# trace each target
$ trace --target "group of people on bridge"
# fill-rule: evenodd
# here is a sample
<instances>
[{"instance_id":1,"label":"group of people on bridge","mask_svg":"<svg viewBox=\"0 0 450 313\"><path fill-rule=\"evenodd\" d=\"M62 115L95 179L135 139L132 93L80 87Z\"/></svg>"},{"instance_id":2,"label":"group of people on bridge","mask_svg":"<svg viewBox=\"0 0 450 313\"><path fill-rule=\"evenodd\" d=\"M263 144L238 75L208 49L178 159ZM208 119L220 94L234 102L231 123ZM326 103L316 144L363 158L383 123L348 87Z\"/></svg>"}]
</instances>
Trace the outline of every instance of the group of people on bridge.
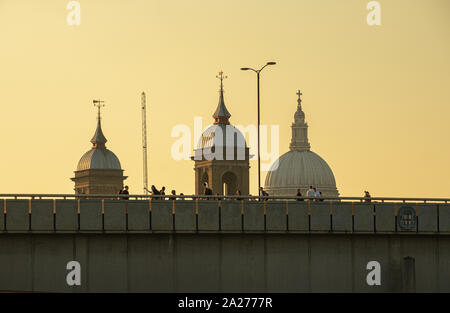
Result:
<instances>
[{"instance_id":1,"label":"group of people on bridge","mask_svg":"<svg viewBox=\"0 0 450 313\"><path fill-rule=\"evenodd\" d=\"M150 191L144 187L146 191L153 195L158 196L151 199L166 200L166 199L171 200L184 200L184 194L180 193L177 197L176 191L172 190L169 196L165 197L165 186L162 186L161 190L158 190L153 184ZM298 201L304 201L305 199L313 201L325 201L322 197L322 192L315 187L310 186L306 193L306 197L303 196L300 187L297 191L296 196ZM203 184L203 195L208 196L206 199L213 199L213 190L209 187L205 181ZM260 186L259 193L259 197L267 197L270 195ZM369 191L364 191L365 202L371 202L371 196ZM128 186L124 186L122 190L118 191L118 194L124 194L129 195ZM237 190L235 195L240 197L242 195L240 190ZM120 198L127 201L129 198L128 196L124 196ZM217 194L219 200L220 199L219 194ZM236 198L237 201L241 198Z\"/></svg>"}]
</instances>

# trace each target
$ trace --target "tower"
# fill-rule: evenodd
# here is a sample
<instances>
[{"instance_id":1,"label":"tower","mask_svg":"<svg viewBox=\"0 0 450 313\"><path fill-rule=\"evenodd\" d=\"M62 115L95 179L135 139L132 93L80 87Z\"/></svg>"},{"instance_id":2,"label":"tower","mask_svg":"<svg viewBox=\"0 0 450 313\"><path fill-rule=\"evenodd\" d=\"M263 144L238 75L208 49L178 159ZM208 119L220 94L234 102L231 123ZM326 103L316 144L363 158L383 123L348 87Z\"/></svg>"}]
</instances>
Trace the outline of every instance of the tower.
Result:
<instances>
[{"instance_id":1,"label":"tower","mask_svg":"<svg viewBox=\"0 0 450 313\"><path fill-rule=\"evenodd\" d=\"M76 184L74 189L76 194L115 194L123 188L123 182L127 177L122 175L124 171L121 167L120 161L114 153L105 147L107 140L103 133L101 126L101 109L104 105L104 102L100 100L94 100L94 105L98 108L97 127L93 137L91 140L92 148L81 157L75 172L75 177L70 179Z\"/></svg>"},{"instance_id":2,"label":"tower","mask_svg":"<svg viewBox=\"0 0 450 313\"><path fill-rule=\"evenodd\" d=\"M239 190L242 195L249 195L249 149L246 144L245 138L241 132L229 122L231 115L225 105L224 96L223 80L227 78L221 71L217 77L220 81L219 100L217 107L212 116L215 122L205 130L199 140L192 159L195 163L195 191L197 195L204 193L203 183L207 183L209 188L213 189L213 194L228 195L233 195Z\"/></svg>"},{"instance_id":3,"label":"tower","mask_svg":"<svg viewBox=\"0 0 450 313\"><path fill-rule=\"evenodd\" d=\"M294 122L291 126L292 132L292 136L290 146L290 150L303 151L310 150L310 145L308 139L308 125L305 121L305 114L302 109L301 102L302 104L301 96L302 94L300 90L298 90L297 95L298 95L297 106L297 110L294 115Z\"/></svg>"}]
</instances>

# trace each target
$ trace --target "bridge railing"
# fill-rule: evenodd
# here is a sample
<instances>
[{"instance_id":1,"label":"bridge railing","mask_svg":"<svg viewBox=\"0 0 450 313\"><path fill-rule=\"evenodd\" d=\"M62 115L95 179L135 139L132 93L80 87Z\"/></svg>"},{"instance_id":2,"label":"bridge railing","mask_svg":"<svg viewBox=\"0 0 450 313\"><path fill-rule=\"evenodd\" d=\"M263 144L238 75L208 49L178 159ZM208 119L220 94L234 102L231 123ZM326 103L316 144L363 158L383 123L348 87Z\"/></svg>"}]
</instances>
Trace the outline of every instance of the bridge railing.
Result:
<instances>
[{"instance_id":1,"label":"bridge railing","mask_svg":"<svg viewBox=\"0 0 450 313\"><path fill-rule=\"evenodd\" d=\"M157 200L161 199L166 200L219 200L243 200L254 201L277 200L301 200L324 201L339 201L362 202L400 202L405 203L409 202L418 203L450 203L450 198L423 198L401 197L373 197L369 198L363 197L315 197L311 198L303 196L304 197L290 196L257 196L247 195L243 196L231 195L213 195L209 196L203 195L159 195L137 194L130 195L120 194L0 194L0 199L84 199L120 199L137 200L152 199Z\"/></svg>"},{"instance_id":2,"label":"bridge railing","mask_svg":"<svg viewBox=\"0 0 450 313\"><path fill-rule=\"evenodd\" d=\"M366 198L355 197L325 198L320 201L305 199L298 201L297 197L266 197L262 199L258 197L234 196L174 196L176 200L167 200L171 196L127 195L99 195L1 194L0 199L0 234L16 232L22 233L35 232L51 233L58 232L138 232L147 233L170 232L214 232L225 233L229 232L324 233L359 233L450 234L450 199L398 198L372 198L370 203ZM117 200L121 197L129 197L129 199Z\"/></svg>"}]
</instances>

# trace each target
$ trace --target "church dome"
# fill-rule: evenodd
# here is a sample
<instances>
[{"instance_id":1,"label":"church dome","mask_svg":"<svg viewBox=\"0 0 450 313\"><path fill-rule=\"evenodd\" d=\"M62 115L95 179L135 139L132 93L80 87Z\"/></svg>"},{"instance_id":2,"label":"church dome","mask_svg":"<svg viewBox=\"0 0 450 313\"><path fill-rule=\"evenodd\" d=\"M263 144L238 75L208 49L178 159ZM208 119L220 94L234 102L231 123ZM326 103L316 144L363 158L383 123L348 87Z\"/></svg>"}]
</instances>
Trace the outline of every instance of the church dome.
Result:
<instances>
[{"instance_id":1,"label":"church dome","mask_svg":"<svg viewBox=\"0 0 450 313\"><path fill-rule=\"evenodd\" d=\"M240 147L246 147L246 143L245 138L241 131L232 125L217 124L213 124L206 129L199 140L197 145L197 149L203 149L215 147L230 147L234 148L239 146Z\"/></svg>"},{"instance_id":2,"label":"church dome","mask_svg":"<svg viewBox=\"0 0 450 313\"><path fill-rule=\"evenodd\" d=\"M336 182L332 171L328 164L317 154L311 151L297 151L293 150L282 155L270 168L265 181L265 188L270 195L295 195L298 188L300 188L303 195L310 185L319 189L324 196L337 196Z\"/></svg>"},{"instance_id":3,"label":"church dome","mask_svg":"<svg viewBox=\"0 0 450 313\"><path fill-rule=\"evenodd\" d=\"M247 147L245 137L239 129L229 123L229 119L231 115L225 105L224 99L223 80L227 76L223 76L223 72L220 72L218 77L221 81L219 93L219 102L215 111L212 115L214 119L214 124L208 127L202 134L198 141L196 149L194 151L194 159L198 160L203 158L210 159L214 158L219 160L226 159L230 159L236 151L238 159L245 159ZM223 153L221 156L219 152Z\"/></svg>"},{"instance_id":4,"label":"church dome","mask_svg":"<svg viewBox=\"0 0 450 313\"><path fill-rule=\"evenodd\" d=\"M311 186L322 192L323 196L335 197L339 196L334 175L330 167L324 159L314 152L310 151L310 144L308 138L308 126L305 120L305 115L301 106L301 94L299 90L298 94L298 104L296 113L294 115L294 122L291 127L292 129L292 139L290 145L290 151L284 154L278 159L274 163L269 170L265 182L265 188L269 195L292 196L296 195L297 189L301 189L302 193L305 197L307 189Z\"/></svg>"},{"instance_id":5,"label":"church dome","mask_svg":"<svg viewBox=\"0 0 450 313\"><path fill-rule=\"evenodd\" d=\"M101 124L100 109L100 105L99 107L97 127L93 137L92 136L91 143L93 144L92 149L86 152L81 158L78 163L76 171L95 169L121 170L121 165L119 160L117 156L111 151L106 148L105 144L107 140L102 131Z\"/></svg>"},{"instance_id":6,"label":"church dome","mask_svg":"<svg viewBox=\"0 0 450 313\"><path fill-rule=\"evenodd\" d=\"M101 148L96 149L94 148L84 154L79 161L78 165L76 170L79 171L91 169L110 169L121 170L121 165L119 160L115 154L111 151L105 148L101 149Z\"/></svg>"}]
</instances>

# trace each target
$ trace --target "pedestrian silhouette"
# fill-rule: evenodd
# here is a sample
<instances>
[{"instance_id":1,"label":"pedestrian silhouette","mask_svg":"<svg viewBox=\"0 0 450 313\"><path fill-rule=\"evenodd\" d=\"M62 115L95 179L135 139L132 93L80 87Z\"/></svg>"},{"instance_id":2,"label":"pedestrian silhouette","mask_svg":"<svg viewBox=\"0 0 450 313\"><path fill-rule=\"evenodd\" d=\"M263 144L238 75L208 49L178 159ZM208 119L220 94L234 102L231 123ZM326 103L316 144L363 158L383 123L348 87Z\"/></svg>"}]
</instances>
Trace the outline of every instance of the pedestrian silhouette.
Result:
<instances>
[{"instance_id":1,"label":"pedestrian silhouette","mask_svg":"<svg viewBox=\"0 0 450 313\"><path fill-rule=\"evenodd\" d=\"M370 203L371 201L371 196L369 192L370 191L364 191L365 195L364 194L365 202L366 202Z\"/></svg>"},{"instance_id":2,"label":"pedestrian silhouette","mask_svg":"<svg viewBox=\"0 0 450 313\"><path fill-rule=\"evenodd\" d=\"M123 190L122 189L121 194L124 194L129 195L128 188L128 186L125 186ZM121 198L124 200L128 200L130 198L127 196L125 196Z\"/></svg>"},{"instance_id":3,"label":"pedestrian silhouette","mask_svg":"<svg viewBox=\"0 0 450 313\"><path fill-rule=\"evenodd\" d=\"M205 182L203 183L204 187L204 195L209 196L213 195L213 193L212 189L208 188L207 183ZM207 199L209 199L208 197Z\"/></svg>"},{"instance_id":4,"label":"pedestrian silhouette","mask_svg":"<svg viewBox=\"0 0 450 313\"><path fill-rule=\"evenodd\" d=\"M301 190L299 189L297 189L297 192L296 196L298 197L302 197ZM302 198L297 198L297 201L304 201L304 199Z\"/></svg>"}]
</instances>

